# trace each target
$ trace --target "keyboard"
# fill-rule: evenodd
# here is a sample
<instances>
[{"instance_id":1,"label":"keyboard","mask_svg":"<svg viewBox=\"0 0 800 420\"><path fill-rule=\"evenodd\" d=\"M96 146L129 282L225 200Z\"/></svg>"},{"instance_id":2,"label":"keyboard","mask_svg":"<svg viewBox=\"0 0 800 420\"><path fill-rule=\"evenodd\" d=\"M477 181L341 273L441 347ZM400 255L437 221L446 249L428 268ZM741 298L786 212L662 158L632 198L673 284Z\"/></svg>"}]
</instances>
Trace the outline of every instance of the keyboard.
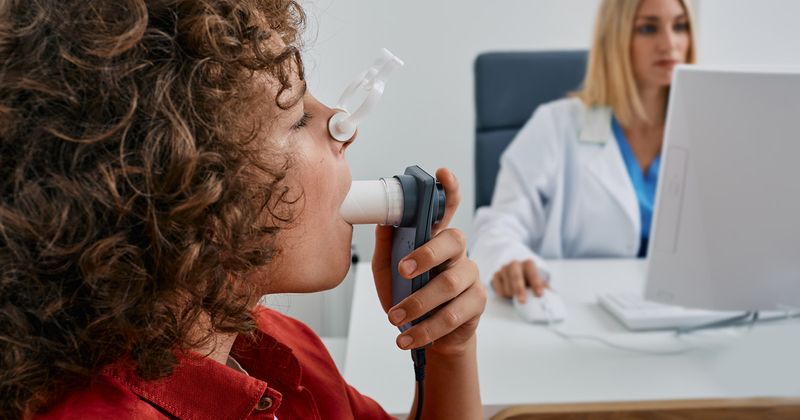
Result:
<instances>
[{"instance_id":1,"label":"keyboard","mask_svg":"<svg viewBox=\"0 0 800 420\"><path fill-rule=\"evenodd\" d=\"M743 314L743 312L731 311L714 311L684 308L645 300L642 296L634 293L615 293L598 295L599 304L631 330L648 330L669 329L696 326L731 318Z\"/></svg>"}]
</instances>

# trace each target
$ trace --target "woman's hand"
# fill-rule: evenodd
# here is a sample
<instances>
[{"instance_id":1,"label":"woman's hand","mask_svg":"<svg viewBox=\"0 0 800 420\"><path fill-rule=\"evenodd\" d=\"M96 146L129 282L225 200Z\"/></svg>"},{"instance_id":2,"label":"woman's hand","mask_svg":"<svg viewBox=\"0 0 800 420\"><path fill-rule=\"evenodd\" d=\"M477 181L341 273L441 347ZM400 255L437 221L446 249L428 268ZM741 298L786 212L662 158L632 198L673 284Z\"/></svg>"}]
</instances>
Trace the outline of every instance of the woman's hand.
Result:
<instances>
[{"instance_id":1,"label":"woman's hand","mask_svg":"<svg viewBox=\"0 0 800 420\"><path fill-rule=\"evenodd\" d=\"M541 276L533 260L530 259L525 261L513 261L501 267L494 275L491 281L492 288L500 296L507 298L515 297L519 303L525 303L526 299L526 286L532 289L535 296L541 297L548 284Z\"/></svg>"},{"instance_id":2,"label":"woman's hand","mask_svg":"<svg viewBox=\"0 0 800 420\"><path fill-rule=\"evenodd\" d=\"M379 226L376 231L376 246L372 264L375 281L380 300L392 324L398 326L408 323L433 310L431 316L398 336L397 345L403 349L411 349L433 343L428 350L445 355L459 355L470 345L474 345L473 337L486 302L486 292L480 281L477 265L466 257L466 240L459 230L446 228L460 203L460 194L456 178L449 170L439 169L435 175L444 188L446 196L446 208L442 221L433 228L431 240L402 259L399 265L399 274L408 279L437 267L440 271L428 284L391 308L391 251L393 231L391 227Z\"/></svg>"}]
</instances>

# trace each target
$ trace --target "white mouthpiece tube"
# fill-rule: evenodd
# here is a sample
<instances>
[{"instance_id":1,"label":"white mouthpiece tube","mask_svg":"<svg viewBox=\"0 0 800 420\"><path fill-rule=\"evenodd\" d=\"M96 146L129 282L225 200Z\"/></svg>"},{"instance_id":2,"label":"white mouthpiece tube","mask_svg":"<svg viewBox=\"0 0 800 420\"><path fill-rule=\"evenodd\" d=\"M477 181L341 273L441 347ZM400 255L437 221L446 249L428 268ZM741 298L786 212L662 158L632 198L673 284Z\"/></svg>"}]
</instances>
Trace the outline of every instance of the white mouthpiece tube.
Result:
<instances>
[{"instance_id":1,"label":"white mouthpiece tube","mask_svg":"<svg viewBox=\"0 0 800 420\"><path fill-rule=\"evenodd\" d=\"M398 179L392 177L371 181L353 181L351 188L341 207L340 212L345 221L351 224L374 224L400 226L403 215L404 198L402 188Z\"/></svg>"}]
</instances>

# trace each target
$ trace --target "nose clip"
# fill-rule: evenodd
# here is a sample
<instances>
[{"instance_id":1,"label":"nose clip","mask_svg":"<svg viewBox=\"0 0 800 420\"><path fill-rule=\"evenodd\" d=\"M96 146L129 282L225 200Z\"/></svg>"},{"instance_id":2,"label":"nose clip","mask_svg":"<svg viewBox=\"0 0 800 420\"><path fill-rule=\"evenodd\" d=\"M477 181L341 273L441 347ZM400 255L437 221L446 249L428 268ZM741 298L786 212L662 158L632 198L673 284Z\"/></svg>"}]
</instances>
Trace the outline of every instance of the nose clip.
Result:
<instances>
[{"instance_id":1,"label":"nose clip","mask_svg":"<svg viewBox=\"0 0 800 420\"><path fill-rule=\"evenodd\" d=\"M357 75L355 79L350 83L341 96L335 107L338 111L329 119L328 126L331 137L340 142L346 142L353 137L359 125L377 104L385 89L385 85L394 69L404 65L403 61L384 48L380 56L371 67ZM351 114L347 106L360 91L366 92L366 96L358 108Z\"/></svg>"}]
</instances>

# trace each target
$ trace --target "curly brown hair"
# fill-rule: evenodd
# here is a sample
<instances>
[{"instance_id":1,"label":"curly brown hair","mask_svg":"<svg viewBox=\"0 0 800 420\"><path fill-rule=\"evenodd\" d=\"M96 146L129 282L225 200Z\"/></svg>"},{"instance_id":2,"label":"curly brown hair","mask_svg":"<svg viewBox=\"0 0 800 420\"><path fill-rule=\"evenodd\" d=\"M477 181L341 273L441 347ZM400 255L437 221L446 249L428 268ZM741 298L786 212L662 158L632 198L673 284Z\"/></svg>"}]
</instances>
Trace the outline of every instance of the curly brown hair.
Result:
<instances>
[{"instance_id":1,"label":"curly brown hair","mask_svg":"<svg viewBox=\"0 0 800 420\"><path fill-rule=\"evenodd\" d=\"M291 156L264 136L277 108L286 109L298 100L305 88L298 36L305 19L301 6L291 0L5 0L0 9L0 396L0 417L28 417L58 399L68 387L79 386L108 365L129 356L141 376L149 379L167 376L176 364L175 350L194 348L208 341L212 333L198 338L192 327L207 317L213 332L248 333L255 329L250 308L259 287L248 282L248 274L268 263L279 250L275 238L287 213L276 210L288 191L282 182ZM265 89L258 88L266 77L279 89L267 98Z\"/></svg>"}]
</instances>

